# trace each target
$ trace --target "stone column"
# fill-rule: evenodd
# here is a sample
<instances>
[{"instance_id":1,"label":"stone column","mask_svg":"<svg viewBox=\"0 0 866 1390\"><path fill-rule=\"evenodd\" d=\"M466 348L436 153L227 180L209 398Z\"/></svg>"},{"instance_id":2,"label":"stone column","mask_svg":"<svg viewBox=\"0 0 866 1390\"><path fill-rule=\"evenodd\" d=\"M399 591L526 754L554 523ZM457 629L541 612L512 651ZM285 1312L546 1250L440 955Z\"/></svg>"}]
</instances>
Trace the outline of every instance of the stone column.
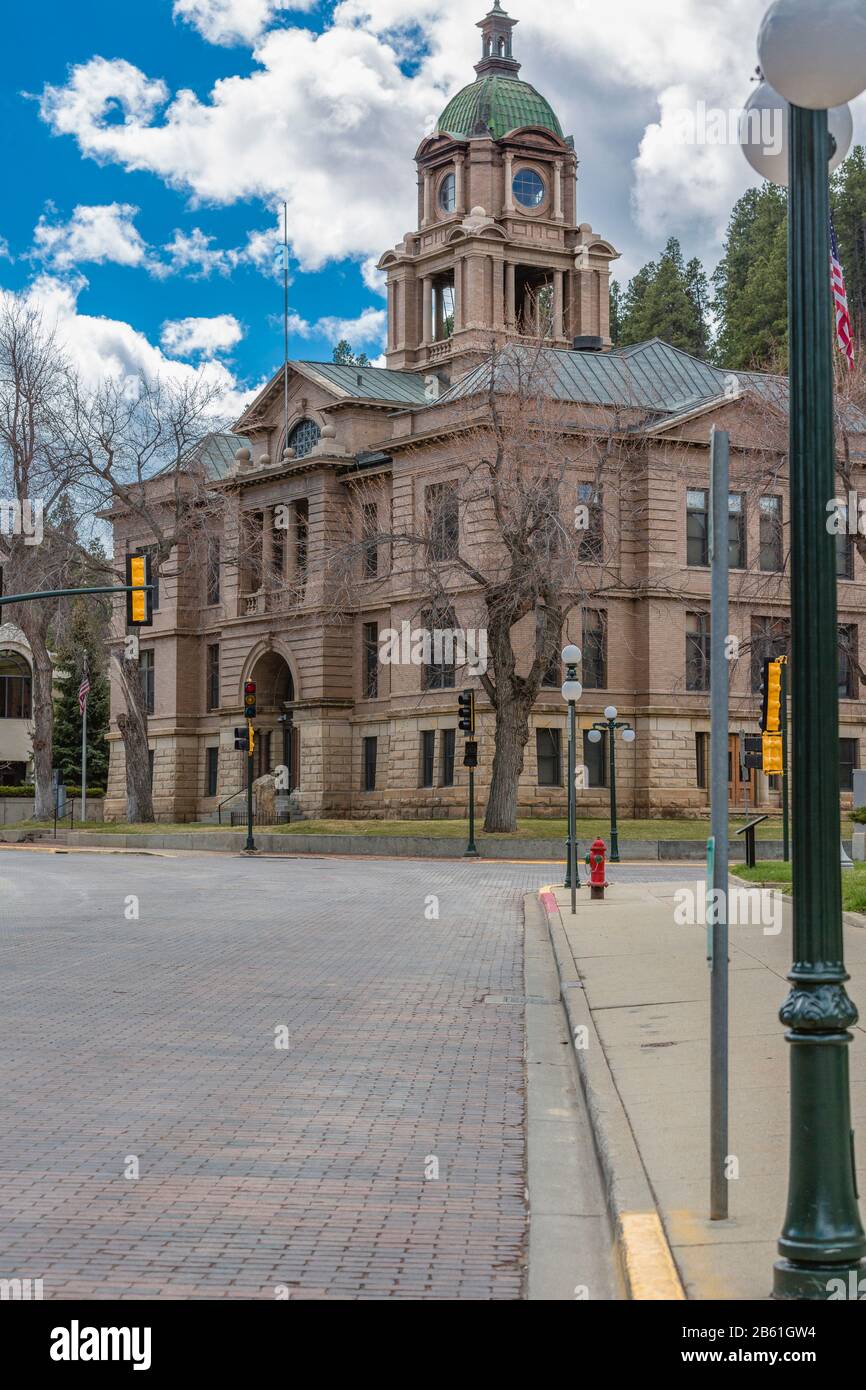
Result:
<instances>
[{"instance_id":1,"label":"stone column","mask_svg":"<svg viewBox=\"0 0 866 1390\"><path fill-rule=\"evenodd\" d=\"M455 258L454 267L454 319L455 333L463 329L465 325L464 292L464 268L466 264L465 258Z\"/></svg>"},{"instance_id":2,"label":"stone column","mask_svg":"<svg viewBox=\"0 0 866 1390\"><path fill-rule=\"evenodd\" d=\"M505 187L504 210L506 214L513 214L515 210L515 206L513 196L513 165L514 157L512 153L508 152L505 156Z\"/></svg>"},{"instance_id":3,"label":"stone column","mask_svg":"<svg viewBox=\"0 0 866 1390\"><path fill-rule=\"evenodd\" d=\"M563 166L561 160L556 160L554 168L554 219L558 221L564 221L562 201L562 193L563 189L562 180L562 172Z\"/></svg>"},{"instance_id":4,"label":"stone column","mask_svg":"<svg viewBox=\"0 0 866 1390\"><path fill-rule=\"evenodd\" d=\"M505 327L506 304L505 279L505 266L503 260L495 256L492 260L492 323L495 330L501 332Z\"/></svg>"},{"instance_id":5,"label":"stone column","mask_svg":"<svg viewBox=\"0 0 866 1390\"><path fill-rule=\"evenodd\" d=\"M422 226L427 227L431 220L431 180L429 170L423 170L424 190L424 212Z\"/></svg>"},{"instance_id":6,"label":"stone column","mask_svg":"<svg viewBox=\"0 0 866 1390\"><path fill-rule=\"evenodd\" d=\"M423 312L422 317L423 330L422 341L423 345L430 345L433 340L433 306L432 302L433 282L432 277L424 276L422 280Z\"/></svg>"},{"instance_id":7,"label":"stone column","mask_svg":"<svg viewBox=\"0 0 866 1390\"><path fill-rule=\"evenodd\" d=\"M465 215L464 194L464 159L462 155L457 155L455 161L455 209L457 214L461 216Z\"/></svg>"},{"instance_id":8,"label":"stone column","mask_svg":"<svg viewBox=\"0 0 866 1390\"><path fill-rule=\"evenodd\" d=\"M562 339L564 335L564 272L557 269L554 273L553 294L553 335L555 339Z\"/></svg>"},{"instance_id":9,"label":"stone column","mask_svg":"<svg viewBox=\"0 0 866 1390\"><path fill-rule=\"evenodd\" d=\"M516 265L512 262L507 262L505 268L505 278L506 328L513 331L516 327Z\"/></svg>"}]
</instances>

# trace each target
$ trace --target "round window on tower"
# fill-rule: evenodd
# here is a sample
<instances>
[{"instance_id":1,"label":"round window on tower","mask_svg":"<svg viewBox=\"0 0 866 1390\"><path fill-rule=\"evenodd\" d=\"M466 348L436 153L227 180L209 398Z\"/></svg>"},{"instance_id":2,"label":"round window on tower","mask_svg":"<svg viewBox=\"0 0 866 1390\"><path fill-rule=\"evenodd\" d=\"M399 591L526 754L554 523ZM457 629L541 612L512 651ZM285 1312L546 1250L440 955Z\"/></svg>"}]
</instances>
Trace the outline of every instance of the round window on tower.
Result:
<instances>
[{"instance_id":1,"label":"round window on tower","mask_svg":"<svg viewBox=\"0 0 866 1390\"><path fill-rule=\"evenodd\" d=\"M442 182L439 193L439 204L442 211L447 214L453 213L456 208L456 180L454 172L448 174Z\"/></svg>"},{"instance_id":2,"label":"round window on tower","mask_svg":"<svg viewBox=\"0 0 866 1390\"><path fill-rule=\"evenodd\" d=\"M514 176L513 189L514 196L520 205L527 208L537 208L543 203L546 191L544 182L540 175L531 169L525 169L520 171Z\"/></svg>"}]
</instances>

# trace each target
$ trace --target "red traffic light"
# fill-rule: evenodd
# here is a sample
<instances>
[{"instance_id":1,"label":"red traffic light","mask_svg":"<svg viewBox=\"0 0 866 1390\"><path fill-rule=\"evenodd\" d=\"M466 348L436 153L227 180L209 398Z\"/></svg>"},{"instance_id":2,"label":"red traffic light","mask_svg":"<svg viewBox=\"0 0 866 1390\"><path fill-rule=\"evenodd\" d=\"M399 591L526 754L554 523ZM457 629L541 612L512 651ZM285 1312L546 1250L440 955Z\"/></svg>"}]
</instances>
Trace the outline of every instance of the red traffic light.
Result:
<instances>
[{"instance_id":1,"label":"red traffic light","mask_svg":"<svg viewBox=\"0 0 866 1390\"><path fill-rule=\"evenodd\" d=\"M245 682L244 691L244 710L245 716L249 719L254 719L256 716L256 682L249 680Z\"/></svg>"}]
</instances>

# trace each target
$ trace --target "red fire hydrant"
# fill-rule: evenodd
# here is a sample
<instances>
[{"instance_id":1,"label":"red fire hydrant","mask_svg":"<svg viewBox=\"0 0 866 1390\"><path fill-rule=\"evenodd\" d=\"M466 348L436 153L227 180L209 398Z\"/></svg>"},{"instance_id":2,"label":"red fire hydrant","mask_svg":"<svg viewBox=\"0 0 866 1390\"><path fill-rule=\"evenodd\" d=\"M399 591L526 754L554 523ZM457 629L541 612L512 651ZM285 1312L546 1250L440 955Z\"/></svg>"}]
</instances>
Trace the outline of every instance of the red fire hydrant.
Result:
<instances>
[{"instance_id":1,"label":"red fire hydrant","mask_svg":"<svg viewBox=\"0 0 866 1390\"><path fill-rule=\"evenodd\" d=\"M590 870L591 900L604 900L605 888L609 886L606 880L606 846L604 841L599 838L594 843L586 856L586 863Z\"/></svg>"}]
</instances>

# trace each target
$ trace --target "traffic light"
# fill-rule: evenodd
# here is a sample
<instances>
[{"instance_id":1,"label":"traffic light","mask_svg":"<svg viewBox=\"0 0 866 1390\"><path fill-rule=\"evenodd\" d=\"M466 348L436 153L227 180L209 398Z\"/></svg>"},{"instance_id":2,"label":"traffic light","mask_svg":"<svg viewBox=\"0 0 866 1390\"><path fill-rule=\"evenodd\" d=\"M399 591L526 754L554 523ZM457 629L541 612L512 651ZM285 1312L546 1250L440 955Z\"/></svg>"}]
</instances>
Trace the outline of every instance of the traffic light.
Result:
<instances>
[{"instance_id":1,"label":"traffic light","mask_svg":"<svg viewBox=\"0 0 866 1390\"><path fill-rule=\"evenodd\" d=\"M464 691L459 697L458 702L460 718L459 731L471 735L476 732L476 716L475 693L471 691Z\"/></svg>"},{"instance_id":2,"label":"traffic light","mask_svg":"<svg viewBox=\"0 0 866 1390\"><path fill-rule=\"evenodd\" d=\"M477 742L468 740L465 744L464 766L468 769L477 769L479 762L478 752L479 746Z\"/></svg>"},{"instance_id":3,"label":"traffic light","mask_svg":"<svg viewBox=\"0 0 866 1390\"><path fill-rule=\"evenodd\" d=\"M253 680L249 680L245 683L244 692L244 715L249 720L255 720L257 708L256 684Z\"/></svg>"},{"instance_id":4,"label":"traffic light","mask_svg":"<svg viewBox=\"0 0 866 1390\"><path fill-rule=\"evenodd\" d=\"M127 592L127 626L152 626L153 619L152 561L150 554L140 554L126 557L126 586L136 586Z\"/></svg>"},{"instance_id":5,"label":"traffic light","mask_svg":"<svg viewBox=\"0 0 866 1390\"><path fill-rule=\"evenodd\" d=\"M762 735L745 735L742 762L745 769L763 770L764 755Z\"/></svg>"},{"instance_id":6,"label":"traffic light","mask_svg":"<svg viewBox=\"0 0 866 1390\"><path fill-rule=\"evenodd\" d=\"M254 731L251 724L241 728L235 728L234 732L235 738L235 749L251 755L254 751Z\"/></svg>"},{"instance_id":7,"label":"traffic light","mask_svg":"<svg viewBox=\"0 0 866 1390\"><path fill-rule=\"evenodd\" d=\"M783 771L783 757L782 738L781 734L768 734L763 734L763 771L766 775L773 776L781 775Z\"/></svg>"},{"instance_id":8,"label":"traffic light","mask_svg":"<svg viewBox=\"0 0 866 1390\"><path fill-rule=\"evenodd\" d=\"M765 661L762 691L762 704L761 727L762 733L775 735L781 732L781 698L782 664L779 660Z\"/></svg>"}]
</instances>

